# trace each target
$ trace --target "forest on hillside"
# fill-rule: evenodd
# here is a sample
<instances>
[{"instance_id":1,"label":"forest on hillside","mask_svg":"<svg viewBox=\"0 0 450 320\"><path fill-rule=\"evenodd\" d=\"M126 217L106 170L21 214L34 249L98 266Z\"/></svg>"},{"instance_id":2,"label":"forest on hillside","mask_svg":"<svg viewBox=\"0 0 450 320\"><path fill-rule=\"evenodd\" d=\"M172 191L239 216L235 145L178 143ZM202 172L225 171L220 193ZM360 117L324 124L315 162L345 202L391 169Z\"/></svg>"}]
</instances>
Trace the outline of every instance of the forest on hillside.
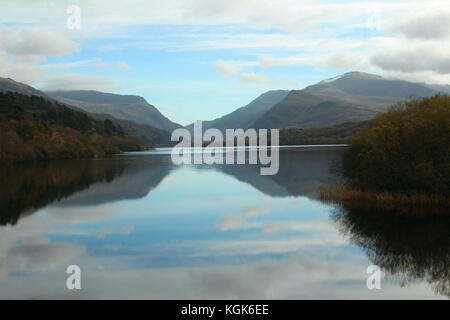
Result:
<instances>
[{"instance_id":1,"label":"forest on hillside","mask_svg":"<svg viewBox=\"0 0 450 320\"><path fill-rule=\"evenodd\" d=\"M279 133L280 145L300 145L323 144L346 144L358 131L366 122L350 122L332 126L315 128L298 128L294 127L281 129Z\"/></svg>"},{"instance_id":2,"label":"forest on hillside","mask_svg":"<svg viewBox=\"0 0 450 320\"><path fill-rule=\"evenodd\" d=\"M120 125L113 123L109 118L102 121L91 118L86 114L69 108L56 102L49 101L41 97L24 95L17 93L8 92L0 94L0 163L8 163L35 160L78 158L89 158L118 153L124 151L138 151L144 147L140 141L126 134Z\"/></svg>"}]
</instances>

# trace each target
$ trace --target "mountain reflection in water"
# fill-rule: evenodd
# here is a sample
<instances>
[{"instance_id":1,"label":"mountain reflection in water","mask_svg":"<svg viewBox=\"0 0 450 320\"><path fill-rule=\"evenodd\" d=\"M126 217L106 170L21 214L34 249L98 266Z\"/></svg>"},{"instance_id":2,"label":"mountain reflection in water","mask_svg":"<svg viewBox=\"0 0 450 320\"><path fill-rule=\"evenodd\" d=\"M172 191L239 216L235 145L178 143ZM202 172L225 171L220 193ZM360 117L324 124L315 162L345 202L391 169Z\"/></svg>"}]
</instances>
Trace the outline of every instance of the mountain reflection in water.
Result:
<instances>
[{"instance_id":1,"label":"mountain reflection in water","mask_svg":"<svg viewBox=\"0 0 450 320\"><path fill-rule=\"evenodd\" d=\"M276 176L261 176L258 165L191 165L175 166L170 159L170 149L159 149L151 152L131 153L103 159L58 161L5 167L0 167L0 298L222 298L250 299L269 298L440 298L449 296L449 214L400 214L394 210L378 210L350 205L332 206L319 201L317 188L321 185L339 182L333 168L341 148L289 148L280 150L280 170ZM84 288L77 293L64 290L65 268L70 264L78 264L82 268ZM371 264L378 264L389 277L382 282L382 290L369 291L366 287L366 268Z\"/></svg>"}]
</instances>

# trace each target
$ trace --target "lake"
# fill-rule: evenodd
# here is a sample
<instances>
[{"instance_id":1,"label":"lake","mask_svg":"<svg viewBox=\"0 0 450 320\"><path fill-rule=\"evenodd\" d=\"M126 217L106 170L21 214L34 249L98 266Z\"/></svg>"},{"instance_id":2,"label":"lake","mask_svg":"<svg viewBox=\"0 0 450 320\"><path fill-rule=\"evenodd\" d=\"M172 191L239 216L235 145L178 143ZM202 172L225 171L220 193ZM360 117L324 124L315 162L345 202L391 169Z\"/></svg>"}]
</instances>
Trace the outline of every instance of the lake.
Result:
<instances>
[{"instance_id":1,"label":"lake","mask_svg":"<svg viewBox=\"0 0 450 320\"><path fill-rule=\"evenodd\" d=\"M57 161L0 168L0 299L48 299L338 299L448 299L450 275L450 219L447 213L414 212L409 216L392 209L381 210L360 205L344 207L334 206L321 202L317 190L319 186L339 182L335 164L343 147L284 147L280 151L280 170L276 176L261 176L258 165L173 165L169 149L119 155L102 159ZM66 267L77 264L81 270L81 290L67 290L66 285ZM368 267L372 265L381 266L381 289L368 290Z\"/></svg>"}]
</instances>

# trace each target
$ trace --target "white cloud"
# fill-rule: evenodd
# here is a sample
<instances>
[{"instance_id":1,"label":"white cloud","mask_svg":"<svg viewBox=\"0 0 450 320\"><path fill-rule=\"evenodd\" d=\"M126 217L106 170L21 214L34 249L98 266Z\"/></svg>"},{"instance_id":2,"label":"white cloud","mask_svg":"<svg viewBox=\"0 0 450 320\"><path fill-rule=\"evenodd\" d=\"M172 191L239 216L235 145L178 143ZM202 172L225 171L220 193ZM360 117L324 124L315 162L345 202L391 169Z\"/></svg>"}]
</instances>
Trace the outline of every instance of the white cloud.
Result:
<instances>
[{"instance_id":1,"label":"white cloud","mask_svg":"<svg viewBox=\"0 0 450 320\"><path fill-rule=\"evenodd\" d=\"M268 213L274 209L273 207L269 206L250 206L252 207L247 207L242 209L242 213L244 216L251 217L255 217L267 214Z\"/></svg>"},{"instance_id":2,"label":"white cloud","mask_svg":"<svg viewBox=\"0 0 450 320\"><path fill-rule=\"evenodd\" d=\"M241 69L241 67L234 62L231 61L219 60L214 63L214 70L220 75L224 77L230 77L238 73Z\"/></svg>"},{"instance_id":3,"label":"white cloud","mask_svg":"<svg viewBox=\"0 0 450 320\"><path fill-rule=\"evenodd\" d=\"M127 226L123 226L120 230L120 234L129 234L134 231L135 227L136 226L128 225Z\"/></svg>"},{"instance_id":4,"label":"white cloud","mask_svg":"<svg viewBox=\"0 0 450 320\"><path fill-rule=\"evenodd\" d=\"M74 61L70 62L52 63L48 64L41 64L40 66L45 68L52 69L60 69L81 68L105 68L109 66L107 62L100 58L96 57L95 57L91 59L90 59Z\"/></svg>"},{"instance_id":5,"label":"white cloud","mask_svg":"<svg viewBox=\"0 0 450 320\"><path fill-rule=\"evenodd\" d=\"M235 0L219 0L215 1L203 0L190 0L188 6L184 7L181 13L181 20L193 23L234 24L245 24L253 27L262 28L276 28L288 31L301 31L318 24L325 23L330 24L337 23L341 23L347 20L364 16L368 18L372 16L374 9L379 7L397 10L408 7L403 3L398 1L394 3L352 1L336 3L332 1L292 0L280 0L275 2L268 0L249 0L245 1Z\"/></svg>"},{"instance_id":6,"label":"white cloud","mask_svg":"<svg viewBox=\"0 0 450 320\"><path fill-rule=\"evenodd\" d=\"M115 46L111 44L109 44L107 45L102 46L98 49L101 51L105 52L118 50L119 49Z\"/></svg>"},{"instance_id":7,"label":"white cloud","mask_svg":"<svg viewBox=\"0 0 450 320\"><path fill-rule=\"evenodd\" d=\"M394 32L399 33L409 38L426 40L433 39L438 39L450 37L450 10L441 7L441 8L427 12L422 12L396 19L388 24L385 29Z\"/></svg>"},{"instance_id":8,"label":"white cloud","mask_svg":"<svg viewBox=\"0 0 450 320\"><path fill-rule=\"evenodd\" d=\"M67 71L73 68L110 68L112 67L117 69L126 71L131 69L130 65L123 61L118 61L111 63L104 60L98 57L94 57L94 58L69 62L43 64L39 66L49 69L59 69Z\"/></svg>"},{"instance_id":9,"label":"white cloud","mask_svg":"<svg viewBox=\"0 0 450 320\"><path fill-rule=\"evenodd\" d=\"M244 82L255 83L273 83L274 81L264 75L253 73L242 73L239 75L239 79Z\"/></svg>"},{"instance_id":10,"label":"white cloud","mask_svg":"<svg viewBox=\"0 0 450 320\"><path fill-rule=\"evenodd\" d=\"M9 77L22 82L33 84L43 79L46 75L46 70L42 67L38 64L49 57L63 56L75 52L79 51L79 44L69 39L60 33L54 32L39 28L23 27L6 27L0 25L0 74L4 77Z\"/></svg>"},{"instance_id":11,"label":"white cloud","mask_svg":"<svg viewBox=\"0 0 450 320\"><path fill-rule=\"evenodd\" d=\"M450 46L443 47L437 45L430 44L426 45L421 45L417 47L412 47L395 49L387 52L381 52L376 54L371 58L371 62L376 66L387 71L399 71L405 73L419 72L426 71L431 71L440 74L450 74L450 50L449 52Z\"/></svg>"},{"instance_id":12,"label":"white cloud","mask_svg":"<svg viewBox=\"0 0 450 320\"><path fill-rule=\"evenodd\" d=\"M450 82L450 75L446 74L445 75L436 73L431 71L414 72L410 72L406 73L395 71L382 71L382 75L388 78L404 80L414 82L426 83L431 84L439 84L448 85Z\"/></svg>"},{"instance_id":13,"label":"white cloud","mask_svg":"<svg viewBox=\"0 0 450 320\"><path fill-rule=\"evenodd\" d=\"M59 56L78 51L79 45L67 36L80 39L93 38L119 39L131 45L169 50L259 49L260 60L253 63L265 67L295 65L309 65L339 69L358 69L364 71L379 71L382 75L393 74L405 79L415 78L427 73L427 79L444 83L449 79L445 54L450 33L450 4L447 0L412 1L349 1L336 3L330 0L315 1L309 0L282 0L275 2L267 0L216 0L174 0L169 3L162 3L155 1L131 0L125 3L116 2L80 0L78 4L82 10L82 29L78 32L71 32L61 27L62 16L50 16L48 11L64 13L66 4L55 1L48 1L48 6L27 2L26 11L23 5L8 3L3 5L3 22L28 23L46 28L46 33L34 28L1 27L16 30L13 36L0 31L3 40L0 47L6 48L0 56L0 71L3 75L33 84L47 72L35 64L49 56ZM244 63L220 60L213 65L216 72L225 77L235 76L242 72L239 79L246 82L277 83L257 73L243 72ZM176 37L165 38L166 34L157 35L129 32L131 25L170 25L181 30ZM413 71L403 65L393 68L396 54L406 50L414 58ZM416 40L431 45L430 53L416 65ZM359 28L368 28L377 35L365 38L352 37ZM289 50L290 56L269 56L264 54L265 49L269 53L276 51ZM116 42L98 47L102 51L117 50ZM129 66L116 61L113 67L126 70ZM217 28L205 33L203 28L210 27ZM10 55L17 57L12 62ZM66 33L55 32L50 30L58 30Z\"/></svg>"},{"instance_id":14,"label":"white cloud","mask_svg":"<svg viewBox=\"0 0 450 320\"><path fill-rule=\"evenodd\" d=\"M258 62L261 67L307 65L321 67L329 67L335 69L346 69L367 71L378 73L384 76L418 82L437 83L446 84L450 83L450 45L448 41L428 40L426 42L415 39L411 39L392 37L373 37L362 43L358 40L336 39L333 45L328 48L322 45L318 45L315 50L301 54L284 56L261 55Z\"/></svg>"},{"instance_id":15,"label":"white cloud","mask_svg":"<svg viewBox=\"0 0 450 320\"><path fill-rule=\"evenodd\" d=\"M218 226L220 230L225 231L232 230L237 228L245 222L245 221L242 217L235 215L229 214L225 214L220 218L218 222Z\"/></svg>"},{"instance_id":16,"label":"white cloud","mask_svg":"<svg viewBox=\"0 0 450 320\"><path fill-rule=\"evenodd\" d=\"M115 64L118 69L126 71L131 69L131 68L127 63L122 61L119 61L115 63Z\"/></svg>"},{"instance_id":17,"label":"white cloud","mask_svg":"<svg viewBox=\"0 0 450 320\"><path fill-rule=\"evenodd\" d=\"M46 73L44 69L34 64L27 63L23 62L15 62L6 55L0 51L0 75L3 77L8 77L20 82L31 83L35 83L39 81L44 77Z\"/></svg>"},{"instance_id":18,"label":"white cloud","mask_svg":"<svg viewBox=\"0 0 450 320\"><path fill-rule=\"evenodd\" d=\"M123 70L129 70L130 66L122 61L118 61L113 64L106 62L102 59L97 57L90 59L60 63L53 63L47 64L43 63L47 58L64 56L80 51L80 45L62 33L48 30L42 28L14 26L6 27L0 25L0 37L2 40L0 43L0 75L3 77L9 77L17 81L22 82L42 88L46 90L71 89L75 90L82 89L91 89L103 91L113 91L117 89L108 79L94 75L85 75L70 73L49 76L48 72L53 70L59 70L65 73L72 68L105 68L111 66Z\"/></svg>"},{"instance_id":19,"label":"white cloud","mask_svg":"<svg viewBox=\"0 0 450 320\"><path fill-rule=\"evenodd\" d=\"M22 61L39 62L47 57L62 56L75 52L79 50L79 44L67 38L61 33L50 31L44 29L27 27L8 27L0 26L0 37L2 41L0 44L0 50L4 51L7 55L12 55Z\"/></svg>"},{"instance_id":20,"label":"white cloud","mask_svg":"<svg viewBox=\"0 0 450 320\"><path fill-rule=\"evenodd\" d=\"M49 91L58 90L94 90L106 92L113 92L119 89L106 78L101 76L94 75L76 74L63 74L57 76L51 77L47 79L42 83L38 86L43 90Z\"/></svg>"},{"instance_id":21,"label":"white cloud","mask_svg":"<svg viewBox=\"0 0 450 320\"><path fill-rule=\"evenodd\" d=\"M57 286L54 281L56 273L43 273L27 276L4 279L1 286L8 289L0 290L0 299L24 299L36 297L44 299L63 299L67 298L94 299L242 299L392 299L444 299L448 297L435 295L426 282L415 283L405 288L400 286L398 281L383 278L382 286L383 290L367 290L366 283L367 278L366 269L370 262L365 259L355 259L344 253L344 259L332 259L324 257L316 257L298 253L280 260L266 259L235 265L217 265L188 267L150 268L138 267L132 262L135 257L117 256L113 258L96 257L90 261L86 259L79 263L90 270L83 275L83 289L75 293L68 293L64 286ZM101 270L97 266L104 266Z\"/></svg>"},{"instance_id":22,"label":"white cloud","mask_svg":"<svg viewBox=\"0 0 450 320\"><path fill-rule=\"evenodd\" d=\"M132 233L135 228L134 226L124 226L119 229L120 230L116 230L109 228L101 228L97 233L97 238L102 240L106 238L108 236L116 234L121 235L127 235L131 233Z\"/></svg>"},{"instance_id":23,"label":"white cloud","mask_svg":"<svg viewBox=\"0 0 450 320\"><path fill-rule=\"evenodd\" d=\"M42 271L54 269L54 268L67 265L70 261L84 253L84 247L67 243L49 243L45 244L32 244L15 246L8 252L7 256L2 258L2 263L0 266L0 272L6 273L7 272L28 271Z\"/></svg>"},{"instance_id":24,"label":"white cloud","mask_svg":"<svg viewBox=\"0 0 450 320\"><path fill-rule=\"evenodd\" d=\"M42 236L51 230L51 225L47 219L41 216L35 215L21 218L15 226L0 226L0 276L5 276L12 272L25 271L45 271L57 268L62 266L65 268L70 261L83 254L85 250L84 246L76 245L68 243L53 243L50 239Z\"/></svg>"}]
</instances>

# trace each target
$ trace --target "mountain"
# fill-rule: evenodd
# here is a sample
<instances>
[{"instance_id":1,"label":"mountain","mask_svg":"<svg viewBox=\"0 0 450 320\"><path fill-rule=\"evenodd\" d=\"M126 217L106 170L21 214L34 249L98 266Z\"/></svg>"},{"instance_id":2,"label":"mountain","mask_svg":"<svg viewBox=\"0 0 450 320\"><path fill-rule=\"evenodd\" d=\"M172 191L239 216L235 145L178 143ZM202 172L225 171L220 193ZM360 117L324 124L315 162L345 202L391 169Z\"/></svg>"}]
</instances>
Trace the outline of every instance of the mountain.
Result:
<instances>
[{"instance_id":1,"label":"mountain","mask_svg":"<svg viewBox=\"0 0 450 320\"><path fill-rule=\"evenodd\" d=\"M297 91L295 90L290 92L284 100L277 104L259 118L253 125L254 128L276 128L297 127L308 128L330 126L340 124L346 122L358 122L367 120L373 117L377 112L373 108L344 101L338 100L334 98L307 92L303 90Z\"/></svg>"},{"instance_id":2,"label":"mountain","mask_svg":"<svg viewBox=\"0 0 450 320\"><path fill-rule=\"evenodd\" d=\"M123 95L87 90L79 91L58 91L46 92L47 95L59 101L82 109L89 113L100 114L107 114L119 119L131 121L144 125L148 125L154 127L170 132L182 126L171 121L161 114L157 108L150 104L143 98L139 96L129 95Z\"/></svg>"},{"instance_id":3,"label":"mountain","mask_svg":"<svg viewBox=\"0 0 450 320\"><path fill-rule=\"evenodd\" d=\"M325 80L301 90L294 90L289 93L286 98L274 106L255 121L252 127L259 128L279 128L294 127L311 128L337 125L347 122L359 122L368 120L379 112L383 111L396 102L413 97L421 98L436 95L438 92L425 85L398 80L389 80L376 75L357 72L351 72L331 79Z\"/></svg>"},{"instance_id":4,"label":"mountain","mask_svg":"<svg viewBox=\"0 0 450 320\"><path fill-rule=\"evenodd\" d=\"M344 123L337 125L327 127L313 128L285 128L280 130L279 135L279 139L280 145L308 145L331 144L344 144L348 143L348 139L354 136L367 122L357 122L351 123Z\"/></svg>"},{"instance_id":5,"label":"mountain","mask_svg":"<svg viewBox=\"0 0 450 320\"><path fill-rule=\"evenodd\" d=\"M450 85L426 85L432 89L442 93L449 94L450 94Z\"/></svg>"},{"instance_id":6,"label":"mountain","mask_svg":"<svg viewBox=\"0 0 450 320\"><path fill-rule=\"evenodd\" d=\"M44 93L26 84L14 81L13 79L0 77L0 92L14 92L19 93L25 95L33 95L48 98Z\"/></svg>"},{"instance_id":7,"label":"mountain","mask_svg":"<svg viewBox=\"0 0 450 320\"><path fill-rule=\"evenodd\" d=\"M13 80L13 79L0 77L0 92L13 92L31 96L38 96L52 102L57 102L57 101L74 110L83 112L95 119L103 121L106 120L110 120L115 124L121 126L127 135L139 140L144 144L157 145L166 145L171 144L170 139L170 133L162 129L153 126L141 124L127 120L118 119L109 114L92 113L72 104L60 101L28 85Z\"/></svg>"},{"instance_id":8,"label":"mountain","mask_svg":"<svg viewBox=\"0 0 450 320\"><path fill-rule=\"evenodd\" d=\"M247 105L236 110L224 116L211 121L206 121L202 122L203 130L210 128L216 128L223 131L228 128L241 128L245 129L249 127L263 114L287 96L289 92L288 90L272 90L274 91L269 91L261 95L252 101ZM186 127L190 130L193 130L193 124Z\"/></svg>"},{"instance_id":9,"label":"mountain","mask_svg":"<svg viewBox=\"0 0 450 320\"><path fill-rule=\"evenodd\" d=\"M125 133L134 138L143 142L144 144L154 146L168 146L173 144L170 139L171 135L170 133L164 130L151 126L138 123L131 121L114 118L113 116L106 114L100 114L86 113L92 118L104 121L105 120L109 120L118 125L122 128Z\"/></svg>"},{"instance_id":10,"label":"mountain","mask_svg":"<svg viewBox=\"0 0 450 320\"><path fill-rule=\"evenodd\" d=\"M437 93L436 91L426 85L399 80L390 80L377 75L359 72L350 72L340 76L322 81L317 84L307 87L302 91L324 95L328 97L334 97L341 100L373 107L386 108L397 101L412 97L420 98L432 96Z\"/></svg>"},{"instance_id":11,"label":"mountain","mask_svg":"<svg viewBox=\"0 0 450 320\"><path fill-rule=\"evenodd\" d=\"M0 163L7 163L23 161L74 158L87 158L117 153L121 151L137 151L143 148L143 143L127 135L121 127L108 120L100 121L93 118L84 113L35 95L26 95L15 92L0 92L0 151Z\"/></svg>"},{"instance_id":12,"label":"mountain","mask_svg":"<svg viewBox=\"0 0 450 320\"><path fill-rule=\"evenodd\" d=\"M359 72L351 72L326 80L299 90L275 90L264 93L244 107L238 109L220 118L210 121L203 121L203 129L216 128L222 131L228 128L257 128L314 128L335 126L346 123L357 123L366 121L399 101L414 97L419 98L432 96L440 92L450 91L450 86L436 86L397 80L387 79L377 75ZM192 131L193 124L186 127Z\"/></svg>"}]
</instances>

